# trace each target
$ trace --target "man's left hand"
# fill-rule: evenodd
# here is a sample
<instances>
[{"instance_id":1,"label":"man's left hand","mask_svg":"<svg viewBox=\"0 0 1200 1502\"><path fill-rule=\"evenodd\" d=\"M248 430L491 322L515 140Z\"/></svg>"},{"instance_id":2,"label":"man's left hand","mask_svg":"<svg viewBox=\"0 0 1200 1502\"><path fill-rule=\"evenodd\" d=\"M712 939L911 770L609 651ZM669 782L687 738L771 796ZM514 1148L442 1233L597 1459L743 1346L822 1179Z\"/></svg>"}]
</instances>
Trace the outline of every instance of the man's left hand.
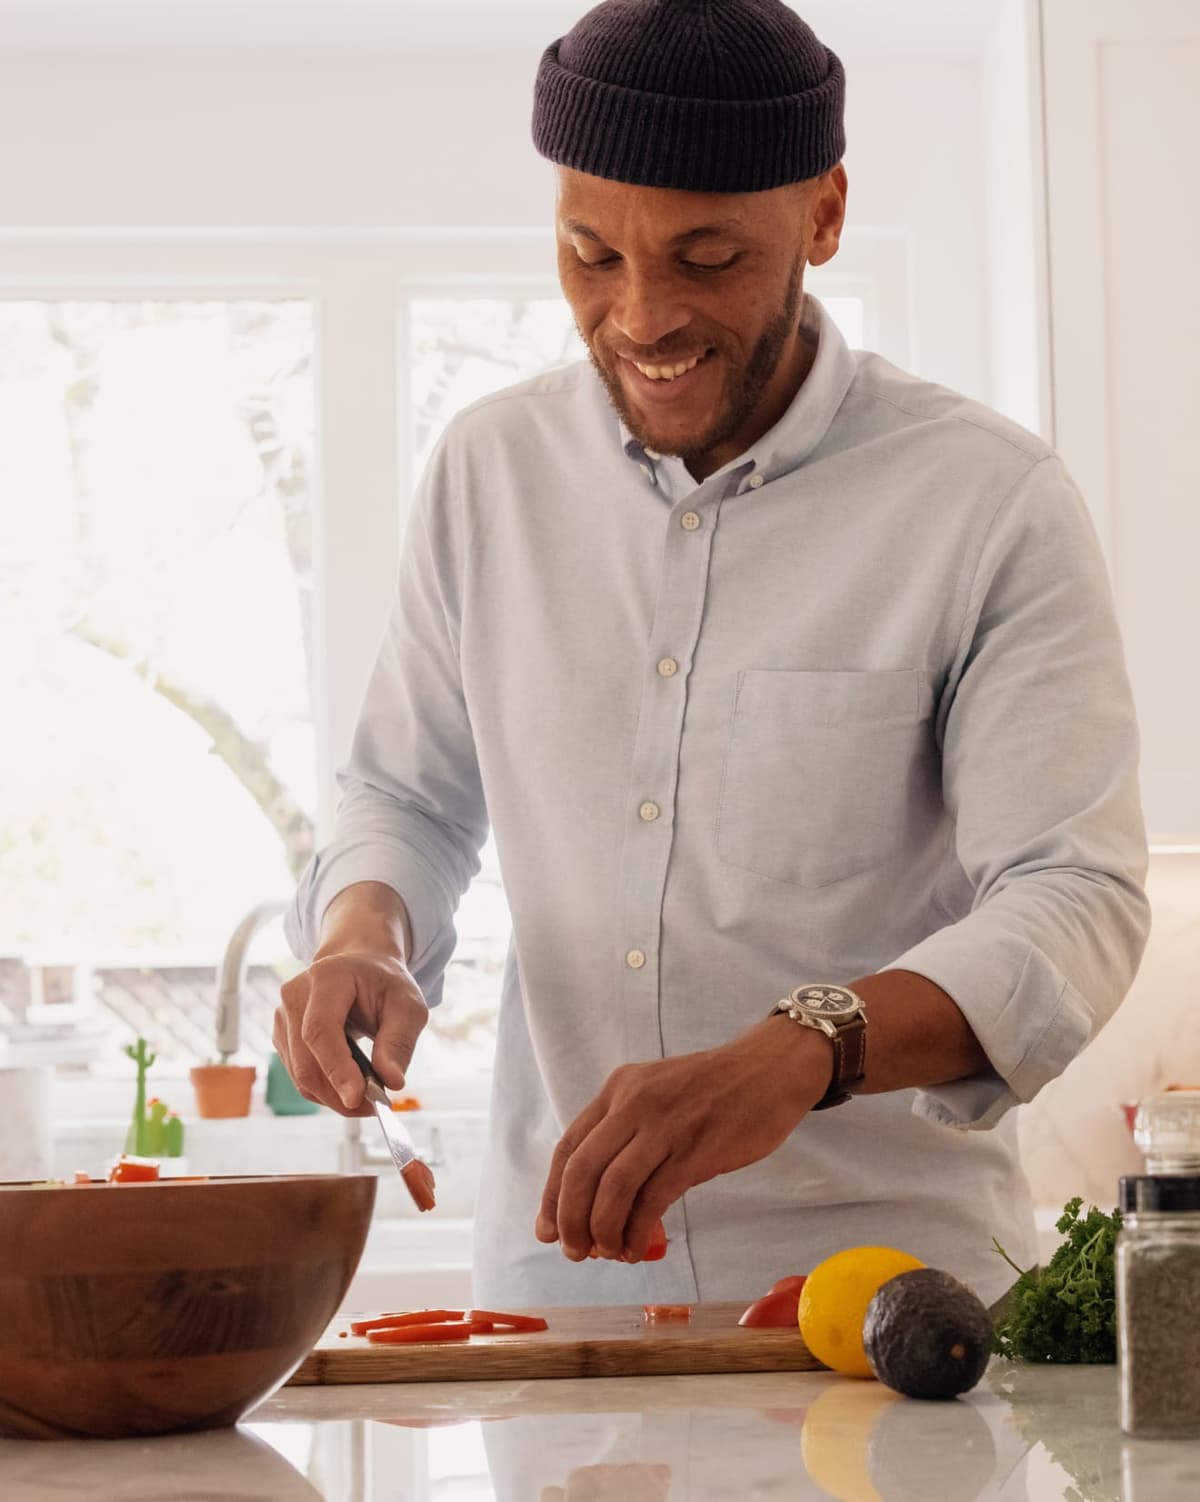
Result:
<instances>
[{"instance_id":1,"label":"man's left hand","mask_svg":"<svg viewBox=\"0 0 1200 1502\"><path fill-rule=\"evenodd\" d=\"M567 1258L584 1260L593 1248L603 1257L638 1262L646 1251L653 1227L687 1190L710 1179L755 1163L776 1150L827 1090L833 1069L832 1045L822 1034L775 1015L720 1048L647 1063L626 1065L614 1071L595 1100L570 1125L554 1152L535 1231L540 1242L560 1242Z\"/></svg>"}]
</instances>

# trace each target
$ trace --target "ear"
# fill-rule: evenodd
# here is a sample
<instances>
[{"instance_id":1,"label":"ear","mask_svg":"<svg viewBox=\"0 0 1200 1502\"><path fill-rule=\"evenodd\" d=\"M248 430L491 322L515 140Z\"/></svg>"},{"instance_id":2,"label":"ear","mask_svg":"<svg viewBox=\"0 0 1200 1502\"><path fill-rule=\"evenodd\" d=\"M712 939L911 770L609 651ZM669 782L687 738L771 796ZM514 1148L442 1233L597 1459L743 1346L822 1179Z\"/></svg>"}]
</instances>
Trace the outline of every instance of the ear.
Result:
<instances>
[{"instance_id":1,"label":"ear","mask_svg":"<svg viewBox=\"0 0 1200 1502\"><path fill-rule=\"evenodd\" d=\"M809 208L809 229L812 236L806 259L810 265L821 265L831 260L839 248L841 231L845 220L847 193L847 177L844 167L840 163L819 179L819 185L811 200Z\"/></svg>"}]
</instances>

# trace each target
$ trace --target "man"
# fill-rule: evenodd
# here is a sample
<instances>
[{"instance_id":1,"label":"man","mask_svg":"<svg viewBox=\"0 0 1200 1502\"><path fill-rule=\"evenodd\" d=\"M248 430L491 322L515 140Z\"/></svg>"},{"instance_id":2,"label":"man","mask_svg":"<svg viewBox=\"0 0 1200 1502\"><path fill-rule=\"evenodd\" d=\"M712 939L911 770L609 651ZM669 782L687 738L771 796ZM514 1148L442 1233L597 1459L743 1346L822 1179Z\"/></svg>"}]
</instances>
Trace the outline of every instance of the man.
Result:
<instances>
[{"instance_id":1,"label":"man","mask_svg":"<svg viewBox=\"0 0 1200 1502\"><path fill-rule=\"evenodd\" d=\"M1009 1283L993 1234L1023 1263L1036 1255L1012 1109L1061 1072L1121 1001L1149 930L1135 722L1104 566L1082 501L1047 444L991 411L846 345L802 278L836 253L845 206L842 65L780 0L606 0L544 54L535 89L534 145L556 165L559 274L591 358L478 402L449 424L414 501L393 611L345 769L335 837L301 879L289 939L311 968L284 986L276 1042L301 1090L340 1111L362 1111L361 1083L341 1040L344 1020L371 1036L384 1082L398 1089L454 944L453 914L492 822L514 924L499 1021L491 1138L477 1218L476 1296L510 1305L742 1298L848 1244L889 1243L960 1275L991 1300ZM634 1269L660 1216L672 1241L667 1258Z\"/></svg>"}]
</instances>

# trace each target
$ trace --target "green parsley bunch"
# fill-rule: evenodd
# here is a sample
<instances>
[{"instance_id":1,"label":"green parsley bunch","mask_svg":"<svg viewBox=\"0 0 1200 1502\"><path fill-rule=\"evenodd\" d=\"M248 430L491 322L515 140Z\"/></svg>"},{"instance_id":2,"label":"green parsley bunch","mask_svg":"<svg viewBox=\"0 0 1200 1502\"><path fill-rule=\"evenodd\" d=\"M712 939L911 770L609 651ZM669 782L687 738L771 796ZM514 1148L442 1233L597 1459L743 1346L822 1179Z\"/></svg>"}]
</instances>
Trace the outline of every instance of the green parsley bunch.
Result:
<instances>
[{"instance_id":1,"label":"green parsley bunch","mask_svg":"<svg viewBox=\"0 0 1200 1502\"><path fill-rule=\"evenodd\" d=\"M1070 1199L1056 1225L1066 1238L1044 1269L1020 1270L994 1238L993 1247L1020 1274L993 1332L993 1352L1007 1358L1060 1363L1112 1363L1116 1361L1115 1242L1122 1221L1118 1209L1108 1216L1094 1206L1081 1218L1082 1197Z\"/></svg>"}]
</instances>

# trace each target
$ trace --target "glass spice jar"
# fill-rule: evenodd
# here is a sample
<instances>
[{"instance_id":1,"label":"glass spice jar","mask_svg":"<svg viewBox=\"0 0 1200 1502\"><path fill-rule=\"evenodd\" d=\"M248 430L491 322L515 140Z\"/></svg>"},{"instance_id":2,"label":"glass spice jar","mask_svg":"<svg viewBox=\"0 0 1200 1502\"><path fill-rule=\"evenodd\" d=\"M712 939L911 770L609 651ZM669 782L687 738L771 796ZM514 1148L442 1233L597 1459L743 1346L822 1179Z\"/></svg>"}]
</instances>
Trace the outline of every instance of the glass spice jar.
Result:
<instances>
[{"instance_id":1,"label":"glass spice jar","mask_svg":"<svg viewBox=\"0 0 1200 1502\"><path fill-rule=\"evenodd\" d=\"M1200 1318L1200 1173L1168 1173L1123 1177L1120 1182L1120 1205L1123 1221L1117 1240L1115 1266L1121 1428L1132 1437L1200 1437L1200 1367L1192 1339Z\"/></svg>"},{"instance_id":2,"label":"glass spice jar","mask_svg":"<svg viewBox=\"0 0 1200 1502\"><path fill-rule=\"evenodd\" d=\"M1146 1174L1200 1174L1200 1090L1172 1090L1143 1099L1138 1105L1133 1129L1134 1140L1144 1156Z\"/></svg>"}]
</instances>

